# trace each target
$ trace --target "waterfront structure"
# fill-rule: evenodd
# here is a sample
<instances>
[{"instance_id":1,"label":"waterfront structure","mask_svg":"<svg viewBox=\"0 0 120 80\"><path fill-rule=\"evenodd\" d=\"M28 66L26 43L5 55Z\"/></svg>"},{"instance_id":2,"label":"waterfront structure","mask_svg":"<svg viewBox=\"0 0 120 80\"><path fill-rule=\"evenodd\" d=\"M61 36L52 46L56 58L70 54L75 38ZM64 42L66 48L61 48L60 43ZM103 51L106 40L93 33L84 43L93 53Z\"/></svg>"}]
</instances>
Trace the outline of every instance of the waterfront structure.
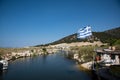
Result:
<instances>
[{"instance_id":1,"label":"waterfront structure","mask_svg":"<svg viewBox=\"0 0 120 80\"><path fill-rule=\"evenodd\" d=\"M107 80L119 80L119 76L117 75L119 75L119 71L118 67L120 66L120 50L115 50L115 48L113 49L114 48L111 48L107 49L99 49L95 50L96 54L95 58L95 62L93 59L93 70L94 70L96 75L98 75L98 76L103 78Z\"/></svg>"},{"instance_id":2,"label":"waterfront structure","mask_svg":"<svg viewBox=\"0 0 120 80\"><path fill-rule=\"evenodd\" d=\"M96 50L96 55L95 60L100 63L104 64L104 66L116 65L120 65L120 51L113 50L109 49L105 49L101 50Z\"/></svg>"}]
</instances>

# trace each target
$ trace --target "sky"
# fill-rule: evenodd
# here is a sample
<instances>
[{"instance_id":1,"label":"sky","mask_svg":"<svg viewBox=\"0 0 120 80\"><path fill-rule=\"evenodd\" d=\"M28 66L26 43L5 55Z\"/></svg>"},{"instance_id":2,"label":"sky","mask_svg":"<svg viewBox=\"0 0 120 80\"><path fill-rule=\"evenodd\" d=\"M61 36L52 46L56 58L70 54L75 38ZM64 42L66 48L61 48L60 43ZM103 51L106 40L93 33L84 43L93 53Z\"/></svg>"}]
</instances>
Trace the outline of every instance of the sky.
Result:
<instances>
[{"instance_id":1,"label":"sky","mask_svg":"<svg viewBox=\"0 0 120 80\"><path fill-rule=\"evenodd\" d=\"M120 0L0 0L0 47L21 47L32 46L36 45L49 43L60 39L64 37L72 34L77 32L78 30L79 29L89 25L92 27L92 31L103 31L118 27L120 26Z\"/></svg>"}]
</instances>

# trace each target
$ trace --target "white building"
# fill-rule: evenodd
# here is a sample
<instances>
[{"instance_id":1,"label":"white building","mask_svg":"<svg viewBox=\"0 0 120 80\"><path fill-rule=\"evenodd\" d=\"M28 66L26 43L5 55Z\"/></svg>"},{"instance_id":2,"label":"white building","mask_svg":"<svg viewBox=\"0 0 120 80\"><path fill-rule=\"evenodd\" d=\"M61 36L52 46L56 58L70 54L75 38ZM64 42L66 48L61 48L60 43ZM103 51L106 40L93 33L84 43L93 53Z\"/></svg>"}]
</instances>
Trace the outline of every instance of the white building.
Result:
<instances>
[{"instance_id":1,"label":"white building","mask_svg":"<svg viewBox=\"0 0 120 80\"><path fill-rule=\"evenodd\" d=\"M95 61L103 62L106 66L115 65L120 65L120 51L114 51L106 49L102 50L98 50L96 51L97 55L95 59L97 60Z\"/></svg>"}]
</instances>

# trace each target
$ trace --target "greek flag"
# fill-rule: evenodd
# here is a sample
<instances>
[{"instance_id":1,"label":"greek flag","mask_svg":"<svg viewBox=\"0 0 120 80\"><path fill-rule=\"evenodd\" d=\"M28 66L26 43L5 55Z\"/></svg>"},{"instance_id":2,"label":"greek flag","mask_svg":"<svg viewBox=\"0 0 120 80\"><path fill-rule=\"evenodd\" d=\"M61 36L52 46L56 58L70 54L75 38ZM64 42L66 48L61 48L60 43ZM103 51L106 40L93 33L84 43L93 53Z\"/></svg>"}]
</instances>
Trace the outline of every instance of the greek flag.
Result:
<instances>
[{"instance_id":1,"label":"greek flag","mask_svg":"<svg viewBox=\"0 0 120 80\"><path fill-rule=\"evenodd\" d=\"M77 38L83 39L88 37L92 35L91 27L90 26L86 26L88 27L85 27L81 29L79 29L77 34Z\"/></svg>"}]
</instances>

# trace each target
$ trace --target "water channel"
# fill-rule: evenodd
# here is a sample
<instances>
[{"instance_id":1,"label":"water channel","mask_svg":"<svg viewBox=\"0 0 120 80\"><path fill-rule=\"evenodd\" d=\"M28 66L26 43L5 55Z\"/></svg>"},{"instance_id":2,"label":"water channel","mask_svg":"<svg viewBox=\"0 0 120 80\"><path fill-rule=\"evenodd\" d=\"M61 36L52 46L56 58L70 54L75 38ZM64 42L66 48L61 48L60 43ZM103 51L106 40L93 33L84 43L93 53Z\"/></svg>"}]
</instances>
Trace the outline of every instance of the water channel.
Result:
<instances>
[{"instance_id":1,"label":"water channel","mask_svg":"<svg viewBox=\"0 0 120 80\"><path fill-rule=\"evenodd\" d=\"M86 73L79 70L76 66L75 62L72 60L68 59L63 56L59 55L62 53L58 53L54 54L51 54L44 56L29 57L25 58L21 58L11 62L9 62L9 65L8 70L7 70L0 74L0 80L91 80L91 79Z\"/></svg>"}]
</instances>

